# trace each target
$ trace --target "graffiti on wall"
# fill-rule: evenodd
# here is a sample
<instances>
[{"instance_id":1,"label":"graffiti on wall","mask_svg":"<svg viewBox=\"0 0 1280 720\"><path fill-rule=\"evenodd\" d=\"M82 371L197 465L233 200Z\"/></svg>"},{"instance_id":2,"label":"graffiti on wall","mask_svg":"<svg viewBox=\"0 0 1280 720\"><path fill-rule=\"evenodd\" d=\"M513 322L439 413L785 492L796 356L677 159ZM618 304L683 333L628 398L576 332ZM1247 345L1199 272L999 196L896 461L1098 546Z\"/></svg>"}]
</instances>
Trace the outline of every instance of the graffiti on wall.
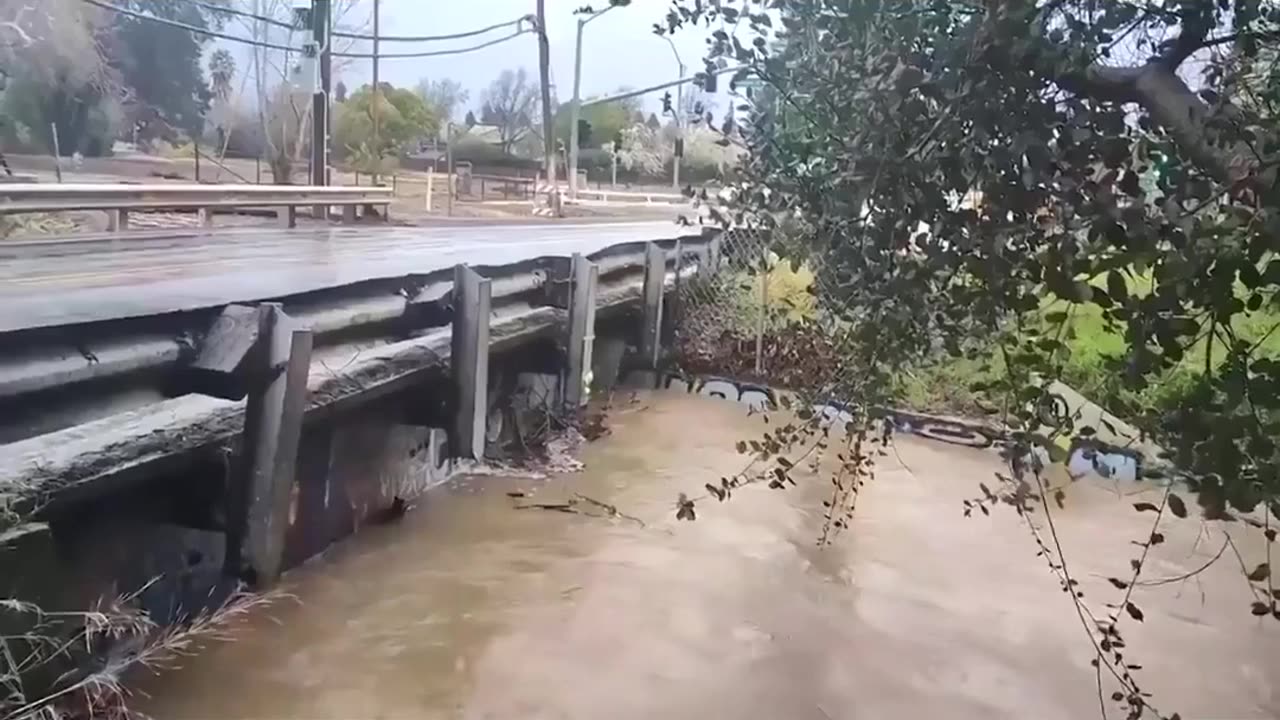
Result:
<instances>
[{"instance_id":1,"label":"graffiti on wall","mask_svg":"<svg viewBox=\"0 0 1280 720\"><path fill-rule=\"evenodd\" d=\"M931 440L981 449L1007 446L1007 435L1000 429L979 423L890 409L880 409L879 413L893 423L895 431L907 433ZM1135 480L1141 477L1143 454L1132 449L1113 446L1088 438L1077 437L1072 442L1066 454L1065 466L1071 477L1077 479L1091 474L1103 478L1117 480ZM667 373L659 378L658 385L664 388L739 402L757 412L777 408L778 392L758 383L716 376L686 376L675 373ZM844 424L854 419L846 404L836 400L811 407L824 424ZM1041 462L1048 463L1049 455L1041 448L1035 448L1034 453Z\"/></svg>"}]
</instances>

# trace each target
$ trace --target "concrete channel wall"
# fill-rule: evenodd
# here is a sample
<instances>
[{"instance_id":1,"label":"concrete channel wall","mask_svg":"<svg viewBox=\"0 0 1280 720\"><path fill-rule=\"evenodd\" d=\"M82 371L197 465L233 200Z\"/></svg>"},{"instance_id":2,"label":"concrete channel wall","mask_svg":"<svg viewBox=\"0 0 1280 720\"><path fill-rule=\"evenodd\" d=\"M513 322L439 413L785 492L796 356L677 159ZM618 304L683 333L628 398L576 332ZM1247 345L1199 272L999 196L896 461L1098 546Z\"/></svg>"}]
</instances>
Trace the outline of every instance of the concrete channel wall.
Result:
<instances>
[{"instance_id":1,"label":"concrete channel wall","mask_svg":"<svg viewBox=\"0 0 1280 720\"><path fill-rule=\"evenodd\" d=\"M612 247L589 256L538 258L504 267L469 267L276 299L75 328L70 352L66 332L35 332L0 348L0 514L0 598L19 597L55 609L85 609L98 599L147 587L140 600L160 621L173 620L217 602L242 582L262 587L361 527L393 515L454 472L458 461L500 452L510 406L518 402L574 412L587 401L589 383L608 386L625 366L653 369L677 319L665 298L691 275L714 271L719 240L710 234Z\"/></svg>"}]
</instances>

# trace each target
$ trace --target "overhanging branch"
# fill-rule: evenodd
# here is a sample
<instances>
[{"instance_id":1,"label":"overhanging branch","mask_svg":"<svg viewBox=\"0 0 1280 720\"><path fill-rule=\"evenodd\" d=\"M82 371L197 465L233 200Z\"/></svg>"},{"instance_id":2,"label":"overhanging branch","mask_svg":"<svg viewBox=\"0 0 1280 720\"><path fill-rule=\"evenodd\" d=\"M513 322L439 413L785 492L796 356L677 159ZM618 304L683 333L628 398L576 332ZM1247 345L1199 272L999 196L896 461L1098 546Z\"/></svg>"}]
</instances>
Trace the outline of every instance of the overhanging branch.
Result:
<instances>
[{"instance_id":1,"label":"overhanging branch","mask_svg":"<svg viewBox=\"0 0 1280 720\"><path fill-rule=\"evenodd\" d=\"M1251 174L1256 168L1256 157L1249 146L1243 142L1217 143L1208 122L1214 112L1230 115L1235 109L1229 106L1213 111L1177 74L1177 68L1187 57L1214 40L1207 39L1213 23L1212 8L1184 16L1182 34L1157 58L1141 66L1113 67L1094 63L1084 67L1063 48L1045 39L1038 43L1034 56L1038 58L1038 75L1078 96L1099 102L1132 103L1146 111L1154 122L1168 132L1186 155L1207 174L1225 185L1232 185ZM1000 38L1009 28L998 29L1002 21L1019 17L1032 37L1043 38L1036 30L1042 15L1031 0L993 0L982 32L988 36L979 44L1000 56L1004 63L1017 67L1025 58L1009 56Z\"/></svg>"},{"instance_id":2,"label":"overhanging branch","mask_svg":"<svg viewBox=\"0 0 1280 720\"><path fill-rule=\"evenodd\" d=\"M1171 71L1175 71L1183 62L1193 54L1206 46L1206 41L1210 32L1213 28L1213 14L1211 8L1208 12L1202 10L1189 17L1184 17L1182 30L1178 37L1169 44L1154 62Z\"/></svg>"}]
</instances>

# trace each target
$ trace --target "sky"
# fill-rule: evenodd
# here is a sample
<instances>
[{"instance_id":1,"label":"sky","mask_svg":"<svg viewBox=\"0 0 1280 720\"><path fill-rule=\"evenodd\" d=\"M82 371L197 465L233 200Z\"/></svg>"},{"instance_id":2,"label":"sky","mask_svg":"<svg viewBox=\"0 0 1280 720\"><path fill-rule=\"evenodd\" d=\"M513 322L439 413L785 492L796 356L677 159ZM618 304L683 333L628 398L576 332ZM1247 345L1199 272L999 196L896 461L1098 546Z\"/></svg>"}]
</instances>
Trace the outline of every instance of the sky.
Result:
<instances>
[{"instance_id":1,"label":"sky","mask_svg":"<svg viewBox=\"0 0 1280 720\"><path fill-rule=\"evenodd\" d=\"M670 44L653 33L653 25L664 20L671 0L634 0L630 6L615 9L587 24L583 37L582 94L584 98L612 93L622 87L639 88L679 78L677 61ZM538 46L535 34L529 33L510 41L472 53L434 58L382 60L381 78L398 86L413 87L420 78L452 78L471 91L467 109L479 108L482 90L503 70L524 67L534 79L538 70ZM435 35L464 31L535 13L535 0L381 0L381 35ZM553 86L558 100L566 103L572 96L576 26L579 16L573 11L589 1L598 8L606 6L608 0L545 0ZM690 74L701 68L706 48L706 31L702 29L680 29L672 39ZM340 79L353 88L370 80L371 60L353 60L341 70ZM383 43L383 52L453 48L476 44L477 38L422 44ZM349 22L363 20L369 14L373 0L357 0L357 6L348 13ZM645 108L653 112L661 108L661 92L645 97ZM508 28L480 38L500 37Z\"/></svg>"}]
</instances>

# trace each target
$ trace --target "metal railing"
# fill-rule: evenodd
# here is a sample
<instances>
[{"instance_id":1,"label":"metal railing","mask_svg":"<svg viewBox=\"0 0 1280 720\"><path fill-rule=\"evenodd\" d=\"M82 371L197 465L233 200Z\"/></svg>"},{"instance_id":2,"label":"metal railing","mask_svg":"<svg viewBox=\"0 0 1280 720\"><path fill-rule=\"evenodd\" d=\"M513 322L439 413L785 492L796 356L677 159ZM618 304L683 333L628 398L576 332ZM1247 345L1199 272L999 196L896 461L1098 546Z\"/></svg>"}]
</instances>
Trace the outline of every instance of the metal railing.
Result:
<instances>
[{"instance_id":1,"label":"metal railing","mask_svg":"<svg viewBox=\"0 0 1280 720\"><path fill-rule=\"evenodd\" d=\"M210 225L214 211L247 208L274 208L283 225L293 227L297 206L310 206L314 215L327 217L330 207L341 207L343 220L355 220L359 209L380 206L387 208L394 199L394 189L386 187L298 186L234 184L214 185L188 184L63 184L14 183L0 185L0 215L91 210L100 210L112 213L108 229L127 230L129 213L166 210L197 210L201 225Z\"/></svg>"}]
</instances>

